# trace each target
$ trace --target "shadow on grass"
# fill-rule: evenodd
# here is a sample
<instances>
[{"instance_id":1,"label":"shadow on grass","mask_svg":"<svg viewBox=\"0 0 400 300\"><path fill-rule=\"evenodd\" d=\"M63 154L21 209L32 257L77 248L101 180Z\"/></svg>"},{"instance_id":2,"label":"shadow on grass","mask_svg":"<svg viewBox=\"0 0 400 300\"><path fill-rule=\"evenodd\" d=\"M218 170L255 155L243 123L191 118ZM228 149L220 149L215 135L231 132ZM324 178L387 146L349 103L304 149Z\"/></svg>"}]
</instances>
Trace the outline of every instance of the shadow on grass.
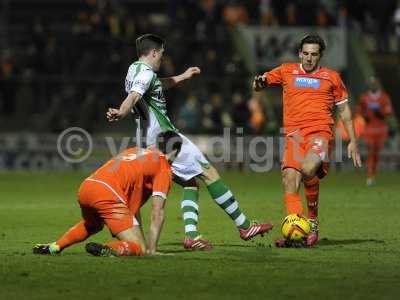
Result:
<instances>
[{"instance_id":1,"label":"shadow on grass","mask_svg":"<svg viewBox=\"0 0 400 300\"><path fill-rule=\"evenodd\" d=\"M381 244L385 244L385 242L381 240L371 239L357 239L337 240L330 240L326 238L322 238L318 243L318 246L329 246L348 245L357 244L368 243Z\"/></svg>"},{"instance_id":2,"label":"shadow on grass","mask_svg":"<svg viewBox=\"0 0 400 300\"><path fill-rule=\"evenodd\" d=\"M212 243L212 245L215 249L215 247L221 248L220 247L224 248L225 247L230 248L234 247L241 248L270 248L272 247L268 244L256 242L248 242L247 244L243 244L225 243ZM162 243L162 246L174 246L183 247L182 244L183 243L172 242L168 242L170 243ZM182 250L182 252L187 252L187 250Z\"/></svg>"}]
</instances>

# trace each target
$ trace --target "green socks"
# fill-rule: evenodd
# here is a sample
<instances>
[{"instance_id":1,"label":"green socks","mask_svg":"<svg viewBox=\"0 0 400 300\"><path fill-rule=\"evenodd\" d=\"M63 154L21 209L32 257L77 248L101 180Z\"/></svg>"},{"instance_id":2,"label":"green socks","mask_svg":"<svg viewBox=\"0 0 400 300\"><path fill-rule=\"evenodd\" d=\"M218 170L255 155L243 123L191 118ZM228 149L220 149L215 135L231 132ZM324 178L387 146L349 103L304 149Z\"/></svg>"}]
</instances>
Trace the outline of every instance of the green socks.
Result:
<instances>
[{"instance_id":1,"label":"green socks","mask_svg":"<svg viewBox=\"0 0 400 300\"><path fill-rule=\"evenodd\" d=\"M220 179L215 182L207 186L207 188L211 196L214 200L221 208L225 210L225 211L235 223L238 228L242 229L246 229L250 227L250 222L240 209L238 203L231 192L224 184L221 179Z\"/></svg>"},{"instance_id":2,"label":"green socks","mask_svg":"<svg viewBox=\"0 0 400 300\"><path fill-rule=\"evenodd\" d=\"M198 208L199 210L198 203L199 193L198 188L194 187L185 187L183 193L183 199L181 203L181 207L183 215L183 219L185 227L185 235L193 239L200 235L197 229L198 219Z\"/></svg>"}]
</instances>

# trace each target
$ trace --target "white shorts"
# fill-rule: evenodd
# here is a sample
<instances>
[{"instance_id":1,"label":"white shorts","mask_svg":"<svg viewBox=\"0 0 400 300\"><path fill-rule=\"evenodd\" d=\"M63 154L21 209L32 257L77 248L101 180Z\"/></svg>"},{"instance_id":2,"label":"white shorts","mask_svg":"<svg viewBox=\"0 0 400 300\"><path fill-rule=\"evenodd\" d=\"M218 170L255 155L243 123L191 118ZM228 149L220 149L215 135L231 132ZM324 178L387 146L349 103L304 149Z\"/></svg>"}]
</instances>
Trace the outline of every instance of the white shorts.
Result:
<instances>
[{"instance_id":1,"label":"white shorts","mask_svg":"<svg viewBox=\"0 0 400 300\"><path fill-rule=\"evenodd\" d=\"M182 148L178 156L175 160L172 165L172 173L185 181L189 180L198 175L204 172L202 166L210 164L203 154L195 144L190 141L187 137L180 133L179 134L183 140ZM151 146L155 144L157 135L162 131L156 119L153 114L150 114L150 123L147 129L146 138L146 143L147 147Z\"/></svg>"},{"instance_id":2,"label":"white shorts","mask_svg":"<svg viewBox=\"0 0 400 300\"><path fill-rule=\"evenodd\" d=\"M172 165L172 170L175 175L184 180L187 181L200 174L203 173L203 169L202 165L209 165L208 161L198 147L182 134L179 133L183 140L182 148L178 156L174 161Z\"/></svg>"}]
</instances>

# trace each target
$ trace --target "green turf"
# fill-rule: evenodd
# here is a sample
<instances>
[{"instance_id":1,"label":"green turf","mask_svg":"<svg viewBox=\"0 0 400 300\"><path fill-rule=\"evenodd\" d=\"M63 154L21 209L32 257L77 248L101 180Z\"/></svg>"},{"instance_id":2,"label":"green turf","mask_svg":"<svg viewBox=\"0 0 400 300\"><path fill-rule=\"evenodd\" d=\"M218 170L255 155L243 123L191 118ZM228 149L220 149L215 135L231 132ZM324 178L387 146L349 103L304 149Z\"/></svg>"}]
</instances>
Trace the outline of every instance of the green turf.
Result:
<instances>
[{"instance_id":1,"label":"green turf","mask_svg":"<svg viewBox=\"0 0 400 300\"><path fill-rule=\"evenodd\" d=\"M380 175L377 186L365 189L363 175L359 173L332 174L322 183L320 211L322 240L316 249L277 249L270 246L273 238L279 236L279 223L284 214L278 173L256 174L227 173L223 176L236 195L245 213L251 218L261 220L272 220L277 226L270 235L247 242L241 241L233 224L208 196L205 189L201 189L200 212L200 231L214 244L215 250L208 253L183 251L181 244L182 236L182 221L180 215L179 200L180 188L174 187L168 204L166 225L161 238L160 249L174 255L170 256L141 258L100 258L87 255L82 244L66 250L58 257L36 256L30 253L34 243L52 241L78 220L79 212L75 197L78 186L85 173L47 174L7 173L0 176L0 299L207 299L211 298L234 299L278 299L282 298L313 299L396 299L400 292L400 220L399 216L400 198L400 174L390 173ZM105 230L90 240L103 241L109 239L109 233ZM146 208L144 216L149 215Z\"/></svg>"}]
</instances>

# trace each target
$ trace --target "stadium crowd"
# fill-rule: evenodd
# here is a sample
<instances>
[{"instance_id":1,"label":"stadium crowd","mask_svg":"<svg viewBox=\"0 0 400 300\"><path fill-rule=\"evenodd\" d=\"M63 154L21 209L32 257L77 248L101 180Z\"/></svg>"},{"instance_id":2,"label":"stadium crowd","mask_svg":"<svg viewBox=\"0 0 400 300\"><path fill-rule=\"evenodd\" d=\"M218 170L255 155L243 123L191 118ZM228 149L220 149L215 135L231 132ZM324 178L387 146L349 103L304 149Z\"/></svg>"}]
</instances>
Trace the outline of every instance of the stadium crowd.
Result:
<instances>
[{"instance_id":1,"label":"stadium crowd","mask_svg":"<svg viewBox=\"0 0 400 300\"><path fill-rule=\"evenodd\" d=\"M167 38L167 49L160 76L168 76L182 71L189 66L201 66L202 76L193 83L189 83L181 89L173 90L167 94L172 118L187 133L205 132L210 133L220 133L223 127L244 127L249 134L263 132L267 122L262 101L252 98L247 79L249 74L241 57L236 53L229 37L229 28L239 23L258 24L265 26L304 26L308 25L329 26L335 25L346 26L369 32L384 40L388 33L394 32L400 21L398 15L400 4L395 1L343 1L315 0L289 1L267 0L227 1L210 0L194 1L189 0L155 1L101 0L59 1L55 3L48 0L36 1L34 7L26 7L26 1L2 1L2 44L0 56L0 103L1 121L3 130L14 128L56 132L70 126L81 126L90 130L99 130L105 122L104 113L107 107L114 105L123 97L123 83L128 66L136 59L134 38L143 33L152 32Z\"/></svg>"}]
</instances>

